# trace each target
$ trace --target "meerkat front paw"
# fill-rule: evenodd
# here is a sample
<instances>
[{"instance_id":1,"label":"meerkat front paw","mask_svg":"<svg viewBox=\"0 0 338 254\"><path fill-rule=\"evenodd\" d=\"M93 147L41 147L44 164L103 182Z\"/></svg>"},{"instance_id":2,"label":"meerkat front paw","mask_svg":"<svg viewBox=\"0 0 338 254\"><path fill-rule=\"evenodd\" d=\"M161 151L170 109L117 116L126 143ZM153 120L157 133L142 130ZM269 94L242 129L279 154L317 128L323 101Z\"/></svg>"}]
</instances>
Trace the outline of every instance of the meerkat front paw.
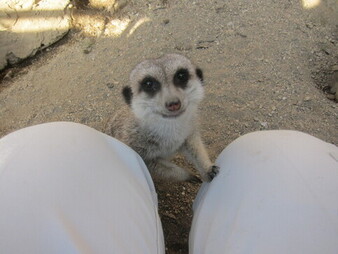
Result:
<instances>
[{"instance_id":1,"label":"meerkat front paw","mask_svg":"<svg viewBox=\"0 0 338 254\"><path fill-rule=\"evenodd\" d=\"M209 169L205 176L205 178L204 176L206 182L211 182L214 178L219 172L219 167L215 165L212 165Z\"/></svg>"}]
</instances>

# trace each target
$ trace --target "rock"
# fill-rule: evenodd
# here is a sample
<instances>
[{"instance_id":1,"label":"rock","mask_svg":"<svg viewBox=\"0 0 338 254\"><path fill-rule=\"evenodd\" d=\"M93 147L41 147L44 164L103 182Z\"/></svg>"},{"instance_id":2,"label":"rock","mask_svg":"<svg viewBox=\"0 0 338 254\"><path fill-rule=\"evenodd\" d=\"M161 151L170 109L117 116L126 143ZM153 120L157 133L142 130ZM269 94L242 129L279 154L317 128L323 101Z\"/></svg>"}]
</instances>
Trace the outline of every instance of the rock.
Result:
<instances>
[{"instance_id":1,"label":"rock","mask_svg":"<svg viewBox=\"0 0 338 254\"><path fill-rule=\"evenodd\" d=\"M116 86L112 83L107 83L106 86L110 89L112 89Z\"/></svg>"},{"instance_id":2,"label":"rock","mask_svg":"<svg viewBox=\"0 0 338 254\"><path fill-rule=\"evenodd\" d=\"M119 0L115 6L114 6L116 11L122 10L123 9L129 4L129 0Z\"/></svg>"},{"instance_id":3,"label":"rock","mask_svg":"<svg viewBox=\"0 0 338 254\"><path fill-rule=\"evenodd\" d=\"M174 214L167 212L168 213L164 213L164 217L165 216L171 219L176 220L177 220L177 218Z\"/></svg>"},{"instance_id":4,"label":"rock","mask_svg":"<svg viewBox=\"0 0 338 254\"><path fill-rule=\"evenodd\" d=\"M336 98L337 97L338 87L338 65L334 65L332 68L333 74L332 79L329 85L330 89L330 91L332 94L336 94Z\"/></svg>"},{"instance_id":5,"label":"rock","mask_svg":"<svg viewBox=\"0 0 338 254\"><path fill-rule=\"evenodd\" d=\"M18 57L14 54L12 53L14 52L10 52L6 54L7 63L11 65L13 65L19 63L21 60L22 62L22 59Z\"/></svg>"},{"instance_id":6,"label":"rock","mask_svg":"<svg viewBox=\"0 0 338 254\"><path fill-rule=\"evenodd\" d=\"M263 128L267 129L265 128L268 128L268 123L266 122L260 122L260 124Z\"/></svg>"},{"instance_id":7,"label":"rock","mask_svg":"<svg viewBox=\"0 0 338 254\"><path fill-rule=\"evenodd\" d=\"M93 9L105 10L112 14L117 11L121 10L127 6L129 1L129 0L89 0L88 2L90 7L95 8ZM79 2L81 2L80 0Z\"/></svg>"},{"instance_id":8,"label":"rock","mask_svg":"<svg viewBox=\"0 0 338 254\"><path fill-rule=\"evenodd\" d=\"M179 50L180 51L188 51L192 49L192 44L191 46L190 42L186 41L178 41L177 43L176 41L175 49Z\"/></svg>"},{"instance_id":9,"label":"rock","mask_svg":"<svg viewBox=\"0 0 338 254\"><path fill-rule=\"evenodd\" d=\"M116 3L116 0L88 0L89 4L92 8L105 9L109 9L113 8Z\"/></svg>"},{"instance_id":10,"label":"rock","mask_svg":"<svg viewBox=\"0 0 338 254\"><path fill-rule=\"evenodd\" d=\"M120 83L118 81L114 80L112 80L112 81L106 84L106 86L110 89L114 89L117 85L118 87Z\"/></svg>"},{"instance_id":11,"label":"rock","mask_svg":"<svg viewBox=\"0 0 338 254\"><path fill-rule=\"evenodd\" d=\"M196 47L196 49L207 49L213 45L214 42L215 44L215 40L206 40L204 41L198 41Z\"/></svg>"},{"instance_id":12,"label":"rock","mask_svg":"<svg viewBox=\"0 0 338 254\"><path fill-rule=\"evenodd\" d=\"M227 25L228 28L232 30L235 30L235 26L233 22L228 22Z\"/></svg>"},{"instance_id":13,"label":"rock","mask_svg":"<svg viewBox=\"0 0 338 254\"><path fill-rule=\"evenodd\" d=\"M336 95L334 94L327 94L326 97L331 100L335 100L336 99Z\"/></svg>"},{"instance_id":14,"label":"rock","mask_svg":"<svg viewBox=\"0 0 338 254\"><path fill-rule=\"evenodd\" d=\"M32 0L4 0L0 2L0 31L1 35L0 50L0 70L4 68L9 64L16 64L26 58L34 55L39 50L45 48L62 38L70 29L70 16L67 10L70 0L42 0L38 1Z\"/></svg>"},{"instance_id":15,"label":"rock","mask_svg":"<svg viewBox=\"0 0 338 254\"><path fill-rule=\"evenodd\" d=\"M311 97L309 96L305 96L304 100L305 102L310 101L311 101Z\"/></svg>"},{"instance_id":16,"label":"rock","mask_svg":"<svg viewBox=\"0 0 338 254\"><path fill-rule=\"evenodd\" d=\"M312 29L316 26L312 23L307 23L305 24L307 28Z\"/></svg>"},{"instance_id":17,"label":"rock","mask_svg":"<svg viewBox=\"0 0 338 254\"><path fill-rule=\"evenodd\" d=\"M95 45L95 40L92 38L85 38L83 42L83 52L86 54L88 54L92 51L93 47L94 43Z\"/></svg>"},{"instance_id":18,"label":"rock","mask_svg":"<svg viewBox=\"0 0 338 254\"><path fill-rule=\"evenodd\" d=\"M14 73L13 70L9 70L6 74L3 79L5 80L9 80L13 78L14 77Z\"/></svg>"},{"instance_id":19,"label":"rock","mask_svg":"<svg viewBox=\"0 0 338 254\"><path fill-rule=\"evenodd\" d=\"M92 47L90 46L88 47L83 50L84 54L88 54L92 51Z\"/></svg>"}]
</instances>

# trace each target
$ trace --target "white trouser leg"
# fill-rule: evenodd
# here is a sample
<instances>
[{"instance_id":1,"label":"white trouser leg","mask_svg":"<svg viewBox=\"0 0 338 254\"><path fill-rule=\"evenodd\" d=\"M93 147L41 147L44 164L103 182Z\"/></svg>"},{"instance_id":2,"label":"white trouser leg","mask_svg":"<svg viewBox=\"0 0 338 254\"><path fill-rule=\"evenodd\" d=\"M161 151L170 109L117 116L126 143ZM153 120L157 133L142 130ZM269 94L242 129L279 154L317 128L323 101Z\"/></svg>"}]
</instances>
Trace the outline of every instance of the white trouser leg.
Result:
<instances>
[{"instance_id":1,"label":"white trouser leg","mask_svg":"<svg viewBox=\"0 0 338 254\"><path fill-rule=\"evenodd\" d=\"M164 253L164 246L162 229L157 210L157 198L151 178L141 158L127 146L108 136L83 125L71 123L50 123L27 128L13 133L0 140L0 253L50 254L85 253L128 253L132 254L139 253L149 254L156 253Z\"/></svg>"},{"instance_id":2,"label":"white trouser leg","mask_svg":"<svg viewBox=\"0 0 338 254\"><path fill-rule=\"evenodd\" d=\"M194 205L194 217L190 237L190 253L197 254L246 254L250 253L269 254L298 254L302 253L311 254L338 254L338 148L306 134L293 131L267 131L248 134L238 139L228 146L219 156L216 164L221 167L219 175L209 184L204 184L199 192Z\"/></svg>"}]
</instances>

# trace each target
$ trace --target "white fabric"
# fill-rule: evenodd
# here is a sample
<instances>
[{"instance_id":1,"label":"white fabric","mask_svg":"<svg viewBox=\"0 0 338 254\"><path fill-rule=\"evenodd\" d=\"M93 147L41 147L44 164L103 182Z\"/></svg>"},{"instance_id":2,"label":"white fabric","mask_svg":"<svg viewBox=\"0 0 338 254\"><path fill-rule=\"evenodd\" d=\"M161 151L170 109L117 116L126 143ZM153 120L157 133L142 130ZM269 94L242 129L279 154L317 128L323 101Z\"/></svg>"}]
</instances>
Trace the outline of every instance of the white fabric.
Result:
<instances>
[{"instance_id":1,"label":"white fabric","mask_svg":"<svg viewBox=\"0 0 338 254\"><path fill-rule=\"evenodd\" d=\"M141 158L129 148L111 137L79 124L67 123L51 123L23 129L0 139L0 253L30 254L77 253L147 253L164 253L163 233L157 210L157 198L151 178ZM216 163L221 168L220 173L210 184L204 184L199 192L194 204L194 216L190 237L190 254L214 254L283 253L294 254L304 253L338 254L338 148L303 133L288 131L269 131L249 134L237 139L222 152Z\"/></svg>"},{"instance_id":2,"label":"white fabric","mask_svg":"<svg viewBox=\"0 0 338 254\"><path fill-rule=\"evenodd\" d=\"M157 198L151 178L143 162L137 154L125 145L104 134L82 125L71 123L51 123L24 129L13 133L0 140L0 253L13 254L93 253L118 253L129 254L142 253L146 254L159 253L164 253L164 246L162 229L157 210Z\"/></svg>"},{"instance_id":3,"label":"white fabric","mask_svg":"<svg viewBox=\"0 0 338 254\"><path fill-rule=\"evenodd\" d=\"M221 167L219 175L209 184L204 184L199 192L194 205L194 217L190 237L190 253L197 254L254 254L298 254L302 253L311 254L338 254L338 151L337 147L305 134L292 131L268 131L249 134L238 139L228 146L220 155L216 163Z\"/></svg>"}]
</instances>

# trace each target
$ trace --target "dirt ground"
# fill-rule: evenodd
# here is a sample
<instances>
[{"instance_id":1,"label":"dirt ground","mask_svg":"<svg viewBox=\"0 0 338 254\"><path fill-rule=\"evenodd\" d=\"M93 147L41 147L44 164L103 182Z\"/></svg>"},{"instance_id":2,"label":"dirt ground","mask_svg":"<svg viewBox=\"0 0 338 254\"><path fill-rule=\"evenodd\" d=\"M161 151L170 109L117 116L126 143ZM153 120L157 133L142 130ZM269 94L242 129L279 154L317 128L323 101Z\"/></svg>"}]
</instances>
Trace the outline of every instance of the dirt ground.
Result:
<instances>
[{"instance_id":1,"label":"dirt ground","mask_svg":"<svg viewBox=\"0 0 338 254\"><path fill-rule=\"evenodd\" d=\"M334 144L338 144L338 108L329 87L333 80L333 73L338 64L338 6L335 0L318 1L320 5L308 8L304 1L290 0L280 1L246 0L242 1L200 0L189 1L168 0L123 1L118 11L113 13L88 7L85 0L73 13L78 29L69 33L65 39L22 64L1 72L0 99L0 137L23 127L51 121L70 121L82 123L102 131L105 123L123 103L121 88L127 83L130 70L141 60L172 52L184 54L205 71L206 96L200 107L201 133L213 161L228 144L241 135L255 131L277 129L289 129L302 131ZM159 199L159 208L165 235L167 254L188 253L188 238L192 216L192 203L199 188L199 184L185 183L163 183L156 183ZM104 21L99 24L83 21L96 17ZM184 167L191 167L181 158L176 158L177 163Z\"/></svg>"}]
</instances>

